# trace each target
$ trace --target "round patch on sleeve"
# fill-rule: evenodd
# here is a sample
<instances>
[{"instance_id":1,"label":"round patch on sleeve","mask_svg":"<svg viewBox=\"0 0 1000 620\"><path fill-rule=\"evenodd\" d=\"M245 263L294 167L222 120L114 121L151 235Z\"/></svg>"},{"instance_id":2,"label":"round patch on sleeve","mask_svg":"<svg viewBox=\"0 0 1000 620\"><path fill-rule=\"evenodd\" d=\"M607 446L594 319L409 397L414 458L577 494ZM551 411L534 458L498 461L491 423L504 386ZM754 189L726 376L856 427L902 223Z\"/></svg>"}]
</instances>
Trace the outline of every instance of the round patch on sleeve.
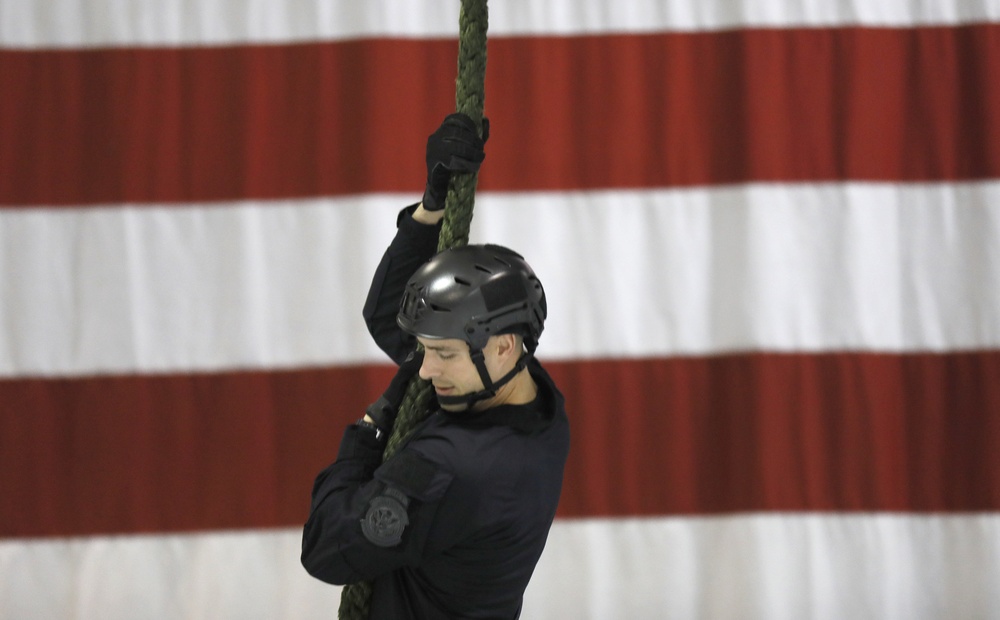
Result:
<instances>
[{"instance_id":1,"label":"round patch on sleeve","mask_svg":"<svg viewBox=\"0 0 1000 620\"><path fill-rule=\"evenodd\" d=\"M362 532L367 540L379 547L390 547L398 545L401 541L403 532L408 523L407 507L409 500L405 495L390 487L370 501L368 510L361 522Z\"/></svg>"}]
</instances>

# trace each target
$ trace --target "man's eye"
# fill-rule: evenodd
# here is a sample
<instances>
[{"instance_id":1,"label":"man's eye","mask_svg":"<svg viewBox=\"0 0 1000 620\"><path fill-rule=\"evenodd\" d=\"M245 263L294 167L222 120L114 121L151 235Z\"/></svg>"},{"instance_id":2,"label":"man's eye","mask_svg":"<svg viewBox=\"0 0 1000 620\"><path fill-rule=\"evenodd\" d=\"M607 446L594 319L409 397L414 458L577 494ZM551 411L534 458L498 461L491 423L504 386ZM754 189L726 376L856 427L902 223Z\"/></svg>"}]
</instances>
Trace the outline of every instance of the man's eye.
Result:
<instances>
[{"instance_id":1,"label":"man's eye","mask_svg":"<svg viewBox=\"0 0 1000 620\"><path fill-rule=\"evenodd\" d=\"M443 360L449 360L454 358L456 354L450 353L447 354L443 353L439 353L439 358Z\"/></svg>"}]
</instances>

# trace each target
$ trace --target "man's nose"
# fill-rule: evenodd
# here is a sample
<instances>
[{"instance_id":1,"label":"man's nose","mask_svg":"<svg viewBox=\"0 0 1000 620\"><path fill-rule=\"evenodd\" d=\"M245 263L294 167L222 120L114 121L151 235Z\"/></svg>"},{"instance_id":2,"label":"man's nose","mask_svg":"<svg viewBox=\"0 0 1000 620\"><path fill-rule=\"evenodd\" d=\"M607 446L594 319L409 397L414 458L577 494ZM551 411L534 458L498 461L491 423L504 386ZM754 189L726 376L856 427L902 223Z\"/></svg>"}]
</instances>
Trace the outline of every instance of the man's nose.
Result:
<instances>
[{"instance_id":1,"label":"man's nose","mask_svg":"<svg viewBox=\"0 0 1000 620\"><path fill-rule=\"evenodd\" d=\"M418 372L419 377L425 380L429 380L436 376L437 372L433 365L429 360L429 356L425 355Z\"/></svg>"}]
</instances>

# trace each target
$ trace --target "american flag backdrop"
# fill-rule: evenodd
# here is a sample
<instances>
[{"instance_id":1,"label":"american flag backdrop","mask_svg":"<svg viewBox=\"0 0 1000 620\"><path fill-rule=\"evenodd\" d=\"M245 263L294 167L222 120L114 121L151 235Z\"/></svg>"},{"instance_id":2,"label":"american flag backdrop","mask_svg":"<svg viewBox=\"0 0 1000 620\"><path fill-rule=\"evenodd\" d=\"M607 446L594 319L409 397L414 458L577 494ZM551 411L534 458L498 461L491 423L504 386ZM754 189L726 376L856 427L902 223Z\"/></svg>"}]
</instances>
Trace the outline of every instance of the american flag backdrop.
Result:
<instances>
[{"instance_id":1,"label":"american flag backdrop","mask_svg":"<svg viewBox=\"0 0 1000 620\"><path fill-rule=\"evenodd\" d=\"M565 392L574 435L559 514L525 599L523 619L1000 619L1000 0L676 0L493 0L491 4L485 112L493 127L479 184L471 241L507 244L524 254L546 286L550 315L537 353ZM421 197L425 138L454 107L459 0L0 0L0 619L334 618L341 590L310 578L298 562L313 476L334 458L342 430L381 392L393 368L366 333L360 313L372 272L393 233L396 212Z\"/></svg>"}]
</instances>

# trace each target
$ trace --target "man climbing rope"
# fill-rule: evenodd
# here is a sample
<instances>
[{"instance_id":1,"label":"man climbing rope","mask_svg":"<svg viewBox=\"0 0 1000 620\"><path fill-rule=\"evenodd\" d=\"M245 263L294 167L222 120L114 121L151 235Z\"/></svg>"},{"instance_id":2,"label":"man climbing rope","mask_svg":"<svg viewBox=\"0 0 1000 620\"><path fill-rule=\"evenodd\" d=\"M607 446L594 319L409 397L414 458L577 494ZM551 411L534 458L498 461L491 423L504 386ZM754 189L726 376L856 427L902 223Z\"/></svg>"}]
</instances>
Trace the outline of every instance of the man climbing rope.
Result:
<instances>
[{"instance_id":1,"label":"man climbing rope","mask_svg":"<svg viewBox=\"0 0 1000 620\"><path fill-rule=\"evenodd\" d=\"M562 396L533 354L547 314L543 288L524 258L509 249L493 245L471 245L435 252L449 179L452 173L479 170L487 131L481 139L471 118L454 113L429 137L426 152L428 179L422 202L401 211L396 234L377 269L363 313L376 343L401 367L390 387L361 420L345 429L336 461L317 476L313 490L311 512L303 533L302 562L312 576L335 585L371 580L370 618L518 618L526 586L542 552L558 503L569 444L569 429ZM384 463L381 458L409 377L415 373L434 384L434 410Z\"/></svg>"}]
</instances>

